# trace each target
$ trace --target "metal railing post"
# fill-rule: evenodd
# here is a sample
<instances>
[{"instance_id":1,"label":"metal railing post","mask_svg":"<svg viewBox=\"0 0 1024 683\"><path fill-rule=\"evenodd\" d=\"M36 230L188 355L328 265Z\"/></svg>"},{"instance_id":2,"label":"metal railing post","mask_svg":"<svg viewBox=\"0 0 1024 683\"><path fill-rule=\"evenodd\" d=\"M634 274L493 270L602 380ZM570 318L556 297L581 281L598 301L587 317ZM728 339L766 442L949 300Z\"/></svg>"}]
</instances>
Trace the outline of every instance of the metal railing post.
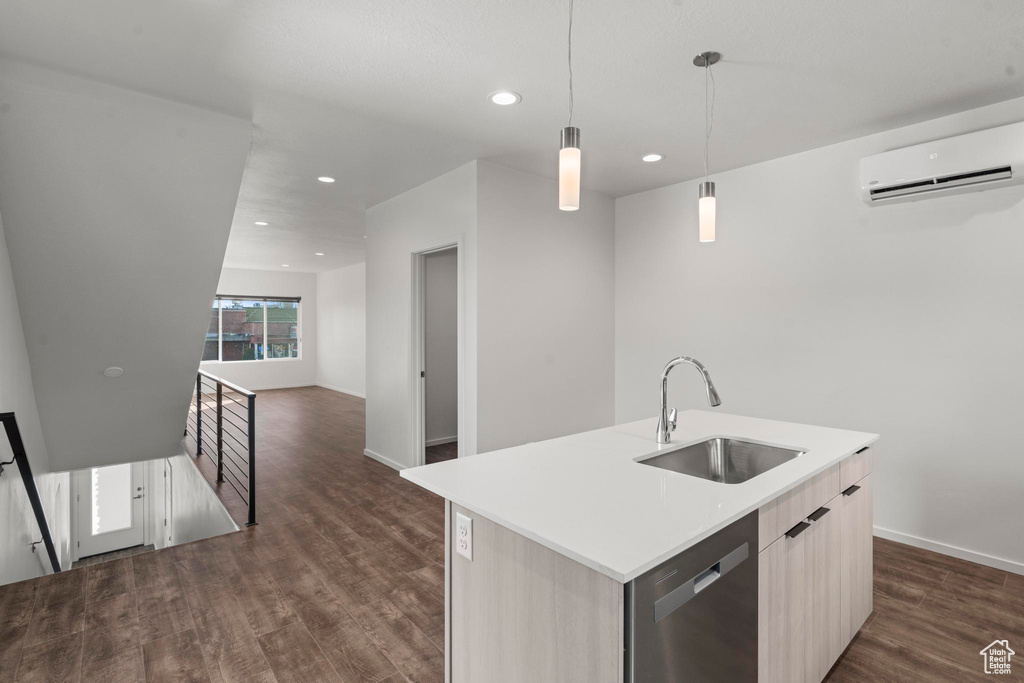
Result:
<instances>
[{"instance_id":1,"label":"metal railing post","mask_svg":"<svg viewBox=\"0 0 1024 683\"><path fill-rule=\"evenodd\" d=\"M248 491L249 498L248 503L248 521L247 526L251 526L256 524L256 492L255 488L256 476L256 468L255 451L256 447L255 418L255 394L251 394L247 397L248 417L248 454L249 458Z\"/></svg>"},{"instance_id":2,"label":"metal railing post","mask_svg":"<svg viewBox=\"0 0 1024 683\"><path fill-rule=\"evenodd\" d=\"M224 482L223 471L223 384L217 381L216 397L217 425L217 482Z\"/></svg>"},{"instance_id":3,"label":"metal railing post","mask_svg":"<svg viewBox=\"0 0 1024 683\"><path fill-rule=\"evenodd\" d=\"M197 458L202 452L202 434L201 430L202 422L201 414L202 410L202 375L197 373L196 386L196 452Z\"/></svg>"}]
</instances>

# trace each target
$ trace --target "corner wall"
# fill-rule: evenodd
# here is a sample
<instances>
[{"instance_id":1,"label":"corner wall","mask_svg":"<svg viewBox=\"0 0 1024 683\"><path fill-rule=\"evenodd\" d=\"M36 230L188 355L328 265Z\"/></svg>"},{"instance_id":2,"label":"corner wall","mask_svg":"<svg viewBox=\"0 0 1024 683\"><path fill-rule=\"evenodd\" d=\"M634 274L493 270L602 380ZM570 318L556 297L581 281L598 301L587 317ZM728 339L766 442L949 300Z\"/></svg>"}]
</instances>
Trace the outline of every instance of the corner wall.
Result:
<instances>
[{"instance_id":1,"label":"corner wall","mask_svg":"<svg viewBox=\"0 0 1024 683\"><path fill-rule=\"evenodd\" d=\"M558 212L556 181L477 160L367 211L367 452L399 468L413 465L413 406L419 378L413 378L412 283L412 254L461 238L465 329L463 369L465 373L461 456L607 426L614 422L614 210L612 200L597 193L583 192L581 212Z\"/></svg>"},{"instance_id":2,"label":"corner wall","mask_svg":"<svg viewBox=\"0 0 1024 683\"><path fill-rule=\"evenodd\" d=\"M14 412L16 417L54 542L62 567L70 567L69 477L67 473L51 473L35 399L28 357L2 223L0 219L0 412ZM18 467L12 464L5 467L0 479L0 585L37 577L51 572L45 550L40 547L32 554L30 544L41 538ZM0 462L10 461L13 456L5 431L0 427Z\"/></svg>"},{"instance_id":3,"label":"corner wall","mask_svg":"<svg viewBox=\"0 0 1024 683\"><path fill-rule=\"evenodd\" d=\"M464 419L462 453L476 453L476 432L477 228L477 165L474 161L367 210L366 308L367 312L366 421L366 453L400 469L414 465L412 392L419 389L413 377L412 282L412 254L462 239L460 247L464 281L465 369Z\"/></svg>"},{"instance_id":4,"label":"corner wall","mask_svg":"<svg viewBox=\"0 0 1024 683\"><path fill-rule=\"evenodd\" d=\"M712 176L718 187L718 241L704 246L697 241L697 182L693 180L616 200L616 420L622 422L654 416L658 405L658 376L665 362L678 354L692 355L706 364L723 398L722 409L732 413L881 433L875 468L875 533L1024 573L1024 462L1018 445L1024 437L1024 364L1021 360L1024 278L1024 189L1019 187L871 208L859 199L858 160L865 155L1024 119L1024 98ZM707 408L697 376L679 370L671 376L670 402L679 408Z\"/></svg>"},{"instance_id":5,"label":"corner wall","mask_svg":"<svg viewBox=\"0 0 1024 683\"><path fill-rule=\"evenodd\" d=\"M317 333L318 349L316 383L323 387L364 398L366 394L366 263L352 265L316 274L317 302Z\"/></svg>"},{"instance_id":6,"label":"corner wall","mask_svg":"<svg viewBox=\"0 0 1024 683\"><path fill-rule=\"evenodd\" d=\"M580 210L568 213L557 209L557 181L480 161L478 179L479 286L478 449L483 452L614 425L614 295L615 261L614 200L597 192L582 191Z\"/></svg>"}]
</instances>

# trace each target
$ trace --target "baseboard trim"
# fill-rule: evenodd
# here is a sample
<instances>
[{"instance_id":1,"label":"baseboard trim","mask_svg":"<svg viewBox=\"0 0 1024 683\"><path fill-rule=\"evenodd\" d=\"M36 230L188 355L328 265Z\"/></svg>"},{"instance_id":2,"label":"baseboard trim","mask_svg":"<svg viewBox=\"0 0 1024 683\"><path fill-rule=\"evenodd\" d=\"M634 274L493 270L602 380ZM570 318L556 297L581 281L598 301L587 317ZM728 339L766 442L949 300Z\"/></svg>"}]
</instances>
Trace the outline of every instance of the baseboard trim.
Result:
<instances>
[{"instance_id":1,"label":"baseboard trim","mask_svg":"<svg viewBox=\"0 0 1024 683\"><path fill-rule=\"evenodd\" d=\"M342 388L324 384L318 383L314 386L317 386L333 391L353 396L358 398L365 399L366 398L365 394Z\"/></svg>"},{"instance_id":2,"label":"baseboard trim","mask_svg":"<svg viewBox=\"0 0 1024 683\"><path fill-rule=\"evenodd\" d=\"M1012 573L1024 575L1024 563L1017 562L961 548L947 544L875 526L873 530L875 536L885 539L901 543L991 567Z\"/></svg>"},{"instance_id":3,"label":"baseboard trim","mask_svg":"<svg viewBox=\"0 0 1024 683\"><path fill-rule=\"evenodd\" d=\"M280 384L260 385L262 384L251 385L247 384L242 386L251 391L267 391L271 390L284 389L307 388L315 385L307 382L306 383L292 384Z\"/></svg>"},{"instance_id":4,"label":"baseboard trim","mask_svg":"<svg viewBox=\"0 0 1024 683\"><path fill-rule=\"evenodd\" d=\"M406 468L406 467L384 456L369 449L364 449L364 455L384 464L396 470L400 471Z\"/></svg>"},{"instance_id":5,"label":"baseboard trim","mask_svg":"<svg viewBox=\"0 0 1024 683\"><path fill-rule=\"evenodd\" d=\"M451 436L449 437L442 437L428 440L424 443L427 447L446 444L456 442L459 438L456 436Z\"/></svg>"}]
</instances>

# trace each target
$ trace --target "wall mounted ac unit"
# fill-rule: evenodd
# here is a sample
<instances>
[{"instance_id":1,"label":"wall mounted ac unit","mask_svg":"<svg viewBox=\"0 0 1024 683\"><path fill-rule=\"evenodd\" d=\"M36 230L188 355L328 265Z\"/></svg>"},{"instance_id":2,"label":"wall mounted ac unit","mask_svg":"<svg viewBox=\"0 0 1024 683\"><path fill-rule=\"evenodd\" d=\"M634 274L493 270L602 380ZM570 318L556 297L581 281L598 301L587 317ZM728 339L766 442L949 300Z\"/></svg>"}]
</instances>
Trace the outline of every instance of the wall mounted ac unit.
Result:
<instances>
[{"instance_id":1,"label":"wall mounted ac unit","mask_svg":"<svg viewBox=\"0 0 1024 683\"><path fill-rule=\"evenodd\" d=\"M876 205L918 200L938 196L983 190L1024 183L1024 122L1008 125L890 151L862 158L860 162L860 180L862 197L867 204Z\"/></svg>"}]
</instances>

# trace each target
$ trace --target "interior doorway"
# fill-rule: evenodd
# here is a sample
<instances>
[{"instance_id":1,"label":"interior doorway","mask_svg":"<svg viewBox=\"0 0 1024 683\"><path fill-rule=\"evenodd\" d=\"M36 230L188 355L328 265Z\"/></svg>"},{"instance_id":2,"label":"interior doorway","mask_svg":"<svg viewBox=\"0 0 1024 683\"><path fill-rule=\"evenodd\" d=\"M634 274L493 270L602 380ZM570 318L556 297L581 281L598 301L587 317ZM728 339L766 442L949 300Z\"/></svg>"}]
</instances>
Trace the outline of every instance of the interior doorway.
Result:
<instances>
[{"instance_id":1,"label":"interior doorway","mask_svg":"<svg viewBox=\"0 0 1024 683\"><path fill-rule=\"evenodd\" d=\"M77 534L75 557L79 559L144 544L145 533L144 488L144 463L127 463L102 467L92 468L74 473L74 485Z\"/></svg>"},{"instance_id":2,"label":"interior doorway","mask_svg":"<svg viewBox=\"0 0 1024 683\"><path fill-rule=\"evenodd\" d=\"M430 464L458 457L464 446L459 441L462 404L461 385L461 325L460 256L458 244L448 244L414 254L414 338L415 360L413 368L418 385L414 440L416 464Z\"/></svg>"}]
</instances>

